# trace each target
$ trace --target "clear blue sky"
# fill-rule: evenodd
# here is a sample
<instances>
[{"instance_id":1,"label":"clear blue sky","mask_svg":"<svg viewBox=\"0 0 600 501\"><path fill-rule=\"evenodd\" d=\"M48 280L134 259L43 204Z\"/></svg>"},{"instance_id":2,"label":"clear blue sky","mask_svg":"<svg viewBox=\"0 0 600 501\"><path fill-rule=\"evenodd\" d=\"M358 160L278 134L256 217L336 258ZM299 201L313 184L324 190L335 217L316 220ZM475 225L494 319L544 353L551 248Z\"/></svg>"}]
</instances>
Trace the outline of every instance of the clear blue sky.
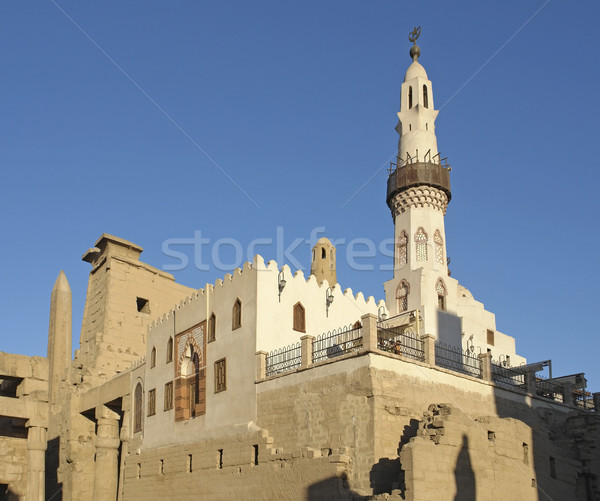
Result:
<instances>
[{"instance_id":1,"label":"clear blue sky","mask_svg":"<svg viewBox=\"0 0 600 501\"><path fill-rule=\"evenodd\" d=\"M377 243L393 235L392 220L385 202L386 166L397 145L396 126L400 84L409 61L407 35L414 25L422 24L421 59L433 83L439 148L452 164L453 197L445 220L452 274L496 315L498 329L517 338L517 351L532 361L552 358L555 375L586 371L592 390L600 390L598 307L599 300L598 155L600 4L596 2L400 2L396 1L294 2L87 2L61 1L0 2L0 63L2 70L0 140L2 239L0 254L2 334L1 351L45 355L50 292L60 269L65 270L74 294L74 344L77 348L89 267L80 257L104 231L144 246L143 260L160 268L175 262L161 251L164 240L192 237L197 230L212 241L234 237L245 249L254 238L276 238L277 227L283 228L285 246L323 225L329 238L367 238ZM339 284L381 299L390 271L356 271L339 258ZM198 288L224 275L222 270L200 271L192 265L174 274L179 282ZM307 267L309 246L303 243L293 255ZM390 259L380 255L361 262L379 267ZM275 246L259 248L267 260L277 258ZM251 202L228 176L256 203Z\"/></svg>"}]
</instances>

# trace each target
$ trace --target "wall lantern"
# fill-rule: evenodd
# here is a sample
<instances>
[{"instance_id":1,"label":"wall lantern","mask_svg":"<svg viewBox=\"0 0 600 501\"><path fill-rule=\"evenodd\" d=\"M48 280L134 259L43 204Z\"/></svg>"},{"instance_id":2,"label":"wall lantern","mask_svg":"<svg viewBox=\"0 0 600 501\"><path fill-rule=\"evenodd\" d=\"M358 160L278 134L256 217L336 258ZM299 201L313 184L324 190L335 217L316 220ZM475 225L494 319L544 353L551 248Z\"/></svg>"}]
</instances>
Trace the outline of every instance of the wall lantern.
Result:
<instances>
[{"instance_id":1,"label":"wall lantern","mask_svg":"<svg viewBox=\"0 0 600 501\"><path fill-rule=\"evenodd\" d=\"M278 284L279 298L279 302L281 302L281 294L286 285L286 281L284 278L284 273L282 269L279 273L278 278Z\"/></svg>"},{"instance_id":2,"label":"wall lantern","mask_svg":"<svg viewBox=\"0 0 600 501\"><path fill-rule=\"evenodd\" d=\"M332 290L329 286L326 291L326 313L328 317L328 311L331 304L333 303L334 297L332 293Z\"/></svg>"},{"instance_id":3,"label":"wall lantern","mask_svg":"<svg viewBox=\"0 0 600 501\"><path fill-rule=\"evenodd\" d=\"M378 317L380 322L381 322L385 321L388 317L388 316L383 305L381 305L378 309Z\"/></svg>"}]
</instances>

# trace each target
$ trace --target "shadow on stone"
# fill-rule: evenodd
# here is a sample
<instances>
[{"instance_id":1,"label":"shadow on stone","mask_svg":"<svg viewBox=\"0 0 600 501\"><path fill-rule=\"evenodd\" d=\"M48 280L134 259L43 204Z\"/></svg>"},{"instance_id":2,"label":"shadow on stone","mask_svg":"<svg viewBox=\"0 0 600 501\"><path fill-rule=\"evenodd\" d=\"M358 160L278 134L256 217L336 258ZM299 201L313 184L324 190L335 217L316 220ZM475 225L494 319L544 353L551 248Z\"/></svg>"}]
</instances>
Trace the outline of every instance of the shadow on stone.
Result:
<instances>
[{"instance_id":1,"label":"shadow on stone","mask_svg":"<svg viewBox=\"0 0 600 501\"><path fill-rule=\"evenodd\" d=\"M46 499L54 501L62 501L62 483L58 482L57 472L59 464L60 444L60 437L56 437L56 438L49 440L45 456L46 488Z\"/></svg>"},{"instance_id":2,"label":"shadow on stone","mask_svg":"<svg viewBox=\"0 0 600 501\"><path fill-rule=\"evenodd\" d=\"M472 467L469 451L468 439L467 435L463 435L463 443L457 459L456 466L454 471L457 491L454 501L476 501L475 473Z\"/></svg>"}]
</instances>

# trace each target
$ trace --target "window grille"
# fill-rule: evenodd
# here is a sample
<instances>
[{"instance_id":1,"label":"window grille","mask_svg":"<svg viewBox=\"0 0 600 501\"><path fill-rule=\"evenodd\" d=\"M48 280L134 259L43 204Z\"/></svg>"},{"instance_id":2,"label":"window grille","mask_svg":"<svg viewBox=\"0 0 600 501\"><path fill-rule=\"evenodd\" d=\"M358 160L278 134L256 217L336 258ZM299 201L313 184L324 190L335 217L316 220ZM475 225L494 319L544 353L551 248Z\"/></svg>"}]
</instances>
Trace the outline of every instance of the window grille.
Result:
<instances>
[{"instance_id":1,"label":"window grille","mask_svg":"<svg viewBox=\"0 0 600 501\"><path fill-rule=\"evenodd\" d=\"M415 235L416 249L416 253L417 261L427 261L427 243L428 239L427 235L422 227L419 227Z\"/></svg>"},{"instance_id":2,"label":"window grille","mask_svg":"<svg viewBox=\"0 0 600 501\"><path fill-rule=\"evenodd\" d=\"M436 290L438 297L438 308L441 310L445 311L446 309L446 290L445 286L443 282L440 277L436 283Z\"/></svg>"},{"instance_id":3,"label":"window grille","mask_svg":"<svg viewBox=\"0 0 600 501\"><path fill-rule=\"evenodd\" d=\"M172 381L165 384L164 395L164 412L173 408L173 383Z\"/></svg>"},{"instance_id":4,"label":"window grille","mask_svg":"<svg viewBox=\"0 0 600 501\"><path fill-rule=\"evenodd\" d=\"M214 366L215 370L215 393L221 392L226 390L226 359L222 359L215 362Z\"/></svg>"},{"instance_id":5,"label":"window grille","mask_svg":"<svg viewBox=\"0 0 600 501\"><path fill-rule=\"evenodd\" d=\"M398 241L398 252L397 263L398 267L402 266L407 264L407 255L408 239L407 234L403 231L400 235Z\"/></svg>"},{"instance_id":6,"label":"window grille","mask_svg":"<svg viewBox=\"0 0 600 501\"><path fill-rule=\"evenodd\" d=\"M435 253L435 258L436 262L443 265L444 264L443 257L443 240L439 231L437 229L434 235Z\"/></svg>"},{"instance_id":7,"label":"window grille","mask_svg":"<svg viewBox=\"0 0 600 501\"><path fill-rule=\"evenodd\" d=\"M150 389L148 393L148 416L150 416L155 415L156 411L156 389Z\"/></svg>"},{"instance_id":8,"label":"window grille","mask_svg":"<svg viewBox=\"0 0 600 501\"><path fill-rule=\"evenodd\" d=\"M408 299L409 287L408 283L403 279L398 286L396 296L398 303L398 308L399 312L403 312L408 310Z\"/></svg>"}]
</instances>

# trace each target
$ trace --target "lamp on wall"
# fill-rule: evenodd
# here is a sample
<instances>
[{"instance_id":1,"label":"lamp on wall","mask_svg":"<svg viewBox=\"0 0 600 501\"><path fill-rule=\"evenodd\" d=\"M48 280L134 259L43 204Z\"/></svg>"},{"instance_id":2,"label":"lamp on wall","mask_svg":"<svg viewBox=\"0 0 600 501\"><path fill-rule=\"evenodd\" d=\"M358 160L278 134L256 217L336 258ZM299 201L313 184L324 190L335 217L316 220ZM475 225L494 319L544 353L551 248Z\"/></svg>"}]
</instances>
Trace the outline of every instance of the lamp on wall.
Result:
<instances>
[{"instance_id":1,"label":"lamp on wall","mask_svg":"<svg viewBox=\"0 0 600 501\"><path fill-rule=\"evenodd\" d=\"M278 283L279 299L279 303L281 300L281 294L286 285L286 281L284 278L284 273L282 269L279 273L278 278Z\"/></svg>"},{"instance_id":2,"label":"lamp on wall","mask_svg":"<svg viewBox=\"0 0 600 501\"><path fill-rule=\"evenodd\" d=\"M332 293L332 290L329 286L326 291L326 313L328 317L328 311L331 304L333 303L334 297Z\"/></svg>"},{"instance_id":3,"label":"lamp on wall","mask_svg":"<svg viewBox=\"0 0 600 501\"><path fill-rule=\"evenodd\" d=\"M385 321L387 318L387 314L383 305L381 305L378 309L378 317L380 322Z\"/></svg>"}]
</instances>

